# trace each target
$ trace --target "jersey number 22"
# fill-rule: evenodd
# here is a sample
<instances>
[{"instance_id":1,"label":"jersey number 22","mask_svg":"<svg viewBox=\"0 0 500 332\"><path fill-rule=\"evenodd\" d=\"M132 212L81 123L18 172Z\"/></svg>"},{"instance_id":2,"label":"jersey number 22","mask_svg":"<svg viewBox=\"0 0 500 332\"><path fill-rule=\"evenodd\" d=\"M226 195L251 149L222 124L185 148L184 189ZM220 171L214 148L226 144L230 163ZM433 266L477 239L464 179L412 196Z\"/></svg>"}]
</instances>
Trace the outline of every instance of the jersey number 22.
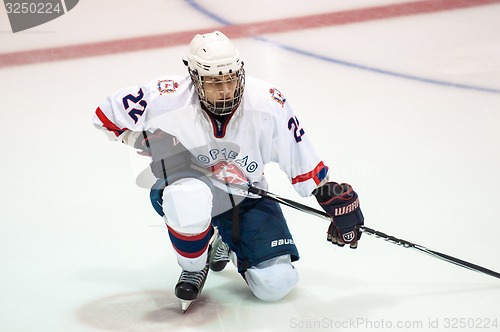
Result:
<instances>
[{"instance_id":1,"label":"jersey number 22","mask_svg":"<svg viewBox=\"0 0 500 332\"><path fill-rule=\"evenodd\" d=\"M125 110L128 110L131 106L132 108L128 113L130 117L134 120L134 124L135 122L136 124L139 118L144 112L147 106L147 101L143 100L144 94L141 87L138 92L136 96L130 94L126 96L122 99L123 105ZM133 102L132 106L129 104Z\"/></svg>"}]
</instances>

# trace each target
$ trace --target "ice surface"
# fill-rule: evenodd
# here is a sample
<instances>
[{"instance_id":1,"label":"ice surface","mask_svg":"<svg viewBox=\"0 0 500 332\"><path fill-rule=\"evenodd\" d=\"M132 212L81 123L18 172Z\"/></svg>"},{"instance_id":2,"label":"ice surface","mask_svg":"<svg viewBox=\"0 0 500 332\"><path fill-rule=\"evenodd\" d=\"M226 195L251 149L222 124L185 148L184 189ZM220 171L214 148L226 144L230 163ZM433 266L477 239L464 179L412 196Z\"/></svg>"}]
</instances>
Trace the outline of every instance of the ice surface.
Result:
<instances>
[{"instance_id":1,"label":"ice surface","mask_svg":"<svg viewBox=\"0 0 500 332\"><path fill-rule=\"evenodd\" d=\"M400 331L444 330L462 319L470 332L500 320L500 281L364 235L357 250L340 249L325 242L325 221L288 208L283 208L301 253L299 285L282 302L264 303L254 298L233 266L209 275L202 297L183 316L173 290L179 272L164 225L149 204L147 190L135 186L135 176L146 164L120 143L111 143L91 125L92 112L105 96L124 86L144 82L165 73L183 74L184 45L168 48L2 68L0 74L2 132L0 254L0 330L5 331L281 331L310 330L360 331L389 330ZM263 39L245 38L235 39L245 62L247 73L275 83L295 109L305 129L332 170L332 179L351 183L358 192L368 226L500 272L499 216L500 160L500 4L465 9L270 34ZM164 33L222 27L220 23L189 5L195 2L173 1L126 2L89 0L80 2L72 11L58 19L28 31L11 34L5 14L0 25L0 53ZM305 1L247 2L236 7L231 0L197 2L200 6L235 24L399 3L403 1ZM273 192L318 207L313 199L300 199L274 164L266 171ZM451 83L446 85L391 75L384 71ZM454 85L491 88L491 92L462 88Z\"/></svg>"}]
</instances>

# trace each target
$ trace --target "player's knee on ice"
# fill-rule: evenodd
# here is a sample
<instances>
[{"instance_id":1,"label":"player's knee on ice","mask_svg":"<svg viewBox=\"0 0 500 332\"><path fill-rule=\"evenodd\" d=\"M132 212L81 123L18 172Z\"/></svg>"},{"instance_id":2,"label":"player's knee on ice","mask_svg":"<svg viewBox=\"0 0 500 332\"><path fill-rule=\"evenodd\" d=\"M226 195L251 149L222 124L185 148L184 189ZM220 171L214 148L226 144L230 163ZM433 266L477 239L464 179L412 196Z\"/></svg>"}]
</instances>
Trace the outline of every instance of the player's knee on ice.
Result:
<instances>
[{"instance_id":1,"label":"player's knee on ice","mask_svg":"<svg viewBox=\"0 0 500 332\"><path fill-rule=\"evenodd\" d=\"M213 195L209 187L204 182L194 178L185 178L177 181L165 188L163 192L163 203L162 207L165 215L165 224L177 233L183 236L194 236L206 232L210 226ZM196 257L187 257L176 252L177 260L179 264L184 270L191 271L199 271L203 269L206 263L207 257L207 249L202 254Z\"/></svg>"},{"instance_id":2,"label":"player's knee on ice","mask_svg":"<svg viewBox=\"0 0 500 332\"><path fill-rule=\"evenodd\" d=\"M299 278L298 273L294 266L292 265L290 255L283 255L263 262L248 269L245 273L245 277L250 289L256 297L264 301L276 301L282 298L290 292L297 283Z\"/></svg>"}]
</instances>

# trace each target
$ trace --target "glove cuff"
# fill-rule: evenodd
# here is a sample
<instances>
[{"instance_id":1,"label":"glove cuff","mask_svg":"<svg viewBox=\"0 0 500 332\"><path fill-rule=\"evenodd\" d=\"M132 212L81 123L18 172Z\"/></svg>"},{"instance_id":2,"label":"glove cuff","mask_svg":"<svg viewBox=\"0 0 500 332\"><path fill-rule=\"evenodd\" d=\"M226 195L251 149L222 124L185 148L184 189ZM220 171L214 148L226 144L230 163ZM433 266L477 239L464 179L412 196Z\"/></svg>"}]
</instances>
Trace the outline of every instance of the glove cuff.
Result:
<instances>
[{"instance_id":1,"label":"glove cuff","mask_svg":"<svg viewBox=\"0 0 500 332\"><path fill-rule=\"evenodd\" d=\"M340 184L335 182L327 182L327 183L315 189L312 193L320 204L327 203L331 203L332 199L336 199L340 202L349 200L351 198L353 191L352 187L348 184L344 183Z\"/></svg>"}]
</instances>

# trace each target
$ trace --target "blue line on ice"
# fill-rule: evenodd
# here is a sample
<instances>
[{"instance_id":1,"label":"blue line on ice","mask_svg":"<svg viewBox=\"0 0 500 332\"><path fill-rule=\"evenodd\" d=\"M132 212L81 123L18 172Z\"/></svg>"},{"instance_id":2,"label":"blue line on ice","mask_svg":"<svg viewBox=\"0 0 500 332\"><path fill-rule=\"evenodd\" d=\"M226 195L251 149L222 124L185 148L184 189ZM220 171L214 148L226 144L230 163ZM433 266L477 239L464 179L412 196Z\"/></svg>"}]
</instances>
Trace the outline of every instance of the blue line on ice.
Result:
<instances>
[{"instance_id":1,"label":"blue line on ice","mask_svg":"<svg viewBox=\"0 0 500 332\"><path fill-rule=\"evenodd\" d=\"M474 85L450 82L434 79L412 75L393 71L369 66L355 63L343 60L321 55L291 46L286 45L264 37L259 36L255 36L254 39L271 44L276 47L280 48L284 50L305 56L318 60L366 71L393 77L421 82L424 83L460 89L472 90L489 93L500 94L500 89L478 86ZM233 25L235 24L211 12L196 2L196 0L186 0L189 5L196 10L206 16L223 25Z\"/></svg>"}]
</instances>

